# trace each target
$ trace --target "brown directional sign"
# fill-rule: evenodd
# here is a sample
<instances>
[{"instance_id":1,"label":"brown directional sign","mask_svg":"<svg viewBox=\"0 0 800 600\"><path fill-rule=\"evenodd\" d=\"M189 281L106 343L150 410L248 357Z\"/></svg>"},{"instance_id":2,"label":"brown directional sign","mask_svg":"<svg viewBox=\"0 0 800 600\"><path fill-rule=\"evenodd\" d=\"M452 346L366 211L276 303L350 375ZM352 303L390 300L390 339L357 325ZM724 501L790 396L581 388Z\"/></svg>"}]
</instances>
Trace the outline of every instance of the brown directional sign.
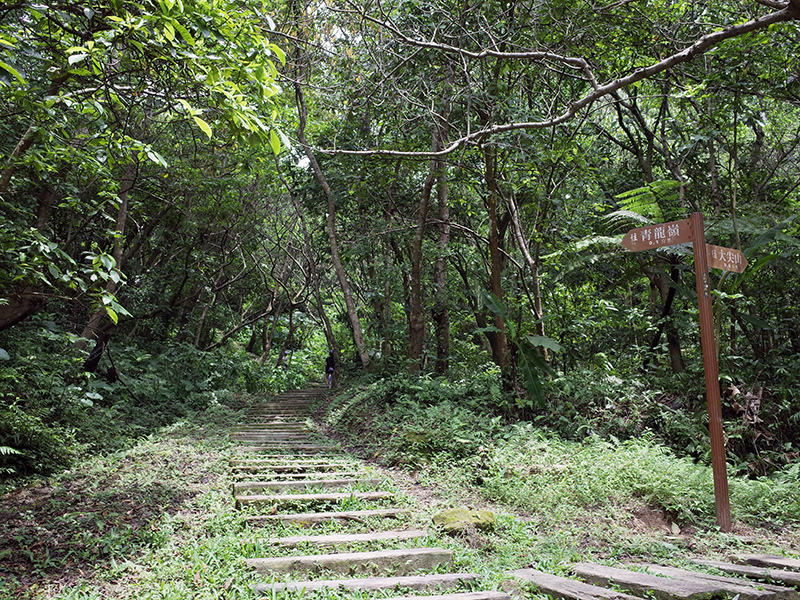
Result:
<instances>
[{"instance_id":1,"label":"brown directional sign","mask_svg":"<svg viewBox=\"0 0 800 600\"><path fill-rule=\"evenodd\" d=\"M624 247L634 252L666 246L692 242L695 267L696 282L708 411L717 522L722 532L730 532L732 528L727 476L720 396L719 376L709 278L709 268L718 268L742 273L748 263L740 251L706 244L703 215L696 211L689 219L646 226L628 231L622 241Z\"/></svg>"},{"instance_id":2,"label":"brown directional sign","mask_svg":"<svg viewBox=\"0 0 800 600\"><path fill-rule=\"evenodd\" d=\"M745 269L748 263L743 253L739 250L707 244L706 245L707 260L709 268L715 268L738 273L742 273Z\"/></svg>"},{"instance_id":3,"label":"brown directional sign","mask_svg":"<svg viewBox=\"0 0 800 600\"><path fill-rule=\"evenodd\" d=\"M627 232L622 241L622 245L629 250L636 252L644 250L685 243L693 241L692 229L690 219L656 224L634 229Z\"/></svg>"}]
</instances>

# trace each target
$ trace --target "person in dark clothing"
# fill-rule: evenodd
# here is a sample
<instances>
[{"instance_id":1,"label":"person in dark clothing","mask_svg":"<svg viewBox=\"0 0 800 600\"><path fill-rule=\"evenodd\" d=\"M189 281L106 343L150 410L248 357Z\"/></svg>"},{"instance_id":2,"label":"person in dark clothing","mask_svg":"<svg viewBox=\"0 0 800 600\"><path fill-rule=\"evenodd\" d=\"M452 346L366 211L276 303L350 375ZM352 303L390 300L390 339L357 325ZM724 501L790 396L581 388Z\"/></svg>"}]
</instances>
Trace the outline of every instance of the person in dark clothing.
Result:
<instances>
[{"instance_id":1,"label":"person in dark clothing","mask_svg":"<svg viewBox=\"0 0 800 600\"><path fill-rule=\"evenodd\" d=\"M336 367L334 358L333 351L330 351L325 364L326 384L329 389L332 385L332 377Z\"/></svg>"}]
</instances>

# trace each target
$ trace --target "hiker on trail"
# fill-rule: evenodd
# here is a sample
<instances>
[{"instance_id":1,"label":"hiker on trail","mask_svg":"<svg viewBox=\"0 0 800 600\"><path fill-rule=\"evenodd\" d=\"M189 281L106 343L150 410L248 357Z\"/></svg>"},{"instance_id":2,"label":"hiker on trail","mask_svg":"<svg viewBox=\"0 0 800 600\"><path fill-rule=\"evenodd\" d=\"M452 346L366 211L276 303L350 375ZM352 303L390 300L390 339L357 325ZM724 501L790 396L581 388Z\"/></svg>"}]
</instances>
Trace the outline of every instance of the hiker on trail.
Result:
<instances>
[{"instance_id":1,"label":"hiker on trail","mask_svg":"<svg viewBox=\"0 0 800 600\"><path fill-rule=\"evenodd\" d=\"M335 370L335 361L332 349L326 359L325 367L326 381L327 388L331 388L332 384L332 377Z\"/></svg>"}]
</instances>

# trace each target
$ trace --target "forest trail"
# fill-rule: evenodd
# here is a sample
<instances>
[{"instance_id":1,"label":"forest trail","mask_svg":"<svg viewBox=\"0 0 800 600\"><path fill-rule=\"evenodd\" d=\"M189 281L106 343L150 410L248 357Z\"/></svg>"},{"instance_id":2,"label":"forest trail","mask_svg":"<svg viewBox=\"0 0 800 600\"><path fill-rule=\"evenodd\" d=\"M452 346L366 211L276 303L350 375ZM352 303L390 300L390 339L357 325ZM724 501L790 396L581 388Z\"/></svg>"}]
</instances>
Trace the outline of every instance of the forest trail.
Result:
<instances>
[{"instance_id":1,"label":"forest trail","mask_svg":"<svg viewBox=\"0 0 800 600\"><path fill-rule=\"evenodd\" d=\"M290 391L248 409L248 421L233 428L229 437L237 443L229 465L236 481L233 487L235 509L246 512L246 521L256 535L269 531L268 545L278 549L272 556L248 559L246 564L266 578L254 587L255 596L274 596L280 592L348 589L357 592L396 590L399 598L414 590L427 600L508 600L529 586L539 594L575 600L655 598L659 600L700 600L729 597L741 600L800 600L800 561L778 556L740 555L730 557L730 562L697 560L695 566L726 574L720 575L649 564L631 564L624 570L586 562L571 566L576 579L557 576L521 565L519 569L507 572L502 591L488 589L480 574L456 570L452 550L435 546L437 532L413 526L415 509L399 505L390 481L373 471L367 464L344 453L310 426L312 404L326 396L325 387ZM286 535L302 528L313 532L307 535Z\"/></svg>"}]
</instances>

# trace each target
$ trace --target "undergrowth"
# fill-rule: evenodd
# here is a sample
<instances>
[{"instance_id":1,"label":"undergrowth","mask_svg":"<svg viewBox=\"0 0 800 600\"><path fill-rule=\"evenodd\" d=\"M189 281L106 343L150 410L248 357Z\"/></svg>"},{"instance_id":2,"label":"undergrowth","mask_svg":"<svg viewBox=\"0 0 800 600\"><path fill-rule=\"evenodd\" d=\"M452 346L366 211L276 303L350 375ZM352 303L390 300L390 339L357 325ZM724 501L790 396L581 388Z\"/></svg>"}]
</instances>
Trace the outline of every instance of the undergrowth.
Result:
<instances>
[{"instance_id":1,"label":"undergrowth","mask_svg":"<svg viewBox=\"0 0 800 600\"><path fill-rule=\"evenodd\" d=\"M551 526L600 507L612 514L640 504L657 509L672 521L702 527L715 526L715 502L711 467L690 453L679 456L647 425L648 417L637 417L637 434L620 439L598 426L585 428L581 435L564 436L563 414L551 428L542 414L532 422L513 422L504 417L491 375L483 373L470 380L453 383L427 377L394 376L369 385L355 386L338 396L325 419L325 425L364 454L392 466L446 472L448 480L474 487L486 498L541 518ZM736 519L747 525L773 527L800 522L800 481L796 462L768 476L729 476L732 510ZM651 402L661 406L654 394Z\"/></svg>"},{"instance_id":2,"label":"undergrowth","mask_svg":"<svg viewBox=\"0 0 800 600\"><path fill-rule=\"evenodd\" d=\"M237 404L240 396L248 394L275 394L292 387L299 387L316 374L311 361L297 360L293 369L277 369L268 365L259 366L253 357L236 347L201 352L189 344L173 342L157 350L137 346L134 342L110 344L95 372L86 372L83 366L91 347L81 350L74 348L76 337L61 330L54 322L35 318L17 327L2 342L3 352L0 357L0 445L13 452L0 452L0 481L14 479L18 485L23 477L51 474L70 466L78 459L131 447L136 441L169 424L210 407Z\"/></svg>"}]
</instances>

